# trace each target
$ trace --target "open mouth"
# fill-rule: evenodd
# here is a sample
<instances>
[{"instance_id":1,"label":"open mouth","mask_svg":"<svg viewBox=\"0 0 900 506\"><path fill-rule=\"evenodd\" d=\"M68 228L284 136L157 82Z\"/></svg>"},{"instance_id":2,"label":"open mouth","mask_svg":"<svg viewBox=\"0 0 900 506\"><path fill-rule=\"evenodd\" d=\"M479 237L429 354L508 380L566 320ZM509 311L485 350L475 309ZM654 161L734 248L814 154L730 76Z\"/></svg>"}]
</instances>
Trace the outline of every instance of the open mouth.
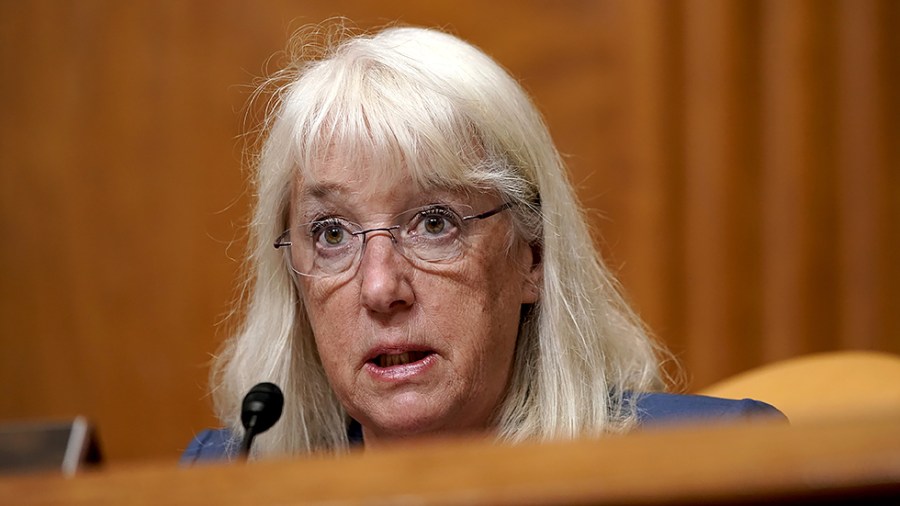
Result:
<instances>
[{"instance_id":1,"label":"open mouth","mask_svg":"<svg viewBox=\"0 0 900 506\"><path fill-rule=\"evenodd\" d=\"M388 353L380 354L368 361L371 363L382 368L404 365L420 361L433 353L429 351L406 351L408 352L394 353Z\"/></svg>"}]
</instances>

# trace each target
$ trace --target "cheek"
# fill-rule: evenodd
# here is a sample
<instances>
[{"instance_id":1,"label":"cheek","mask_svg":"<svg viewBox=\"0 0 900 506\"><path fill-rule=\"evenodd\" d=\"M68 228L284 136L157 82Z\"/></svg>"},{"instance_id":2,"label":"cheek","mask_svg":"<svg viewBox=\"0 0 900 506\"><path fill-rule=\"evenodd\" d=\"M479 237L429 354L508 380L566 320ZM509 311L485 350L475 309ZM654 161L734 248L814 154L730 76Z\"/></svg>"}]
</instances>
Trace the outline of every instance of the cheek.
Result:
<instances>
[{"instance_id":1,"label":"cheek","mask_svg":"<svg viewBox=\"0 0 900 506\"><path fill-rule=\"evenodd\" d=\"M340 291L333 292L326 297L304 288L301 292L304 300L305 309L314 337L317 349L324 366L329 370L346 355L347 348L359 333L359 329L353 328L354 321L352 306L348 300L343 300Z\"/></svg>"},{"instance_id":2,"label":"cheek","mask_svg":"<svg viewBox=\"0 0 900 506\"><path fill-rule=\"evenodd\" d=\"M304 278L300 285L300 295L303 301L309 321L315 331L332 329L334 325L349 321L349 317L352 313L352 300L349 296L346 284L342 285L337 285L326 290L321 284L314 283Z\"/></svg>"},{"instance_id":3,"label":"cheek","mask_svg":"<svg viewBox=\"0 0 900 506\"><path fill-rule=\"evenodd\" d=\"M473 352L482 356L486 367L495 367L500 369L491 374L499 375L511 361L517 339L521 309L522 286L521 273L512 259L499 251L492 261L478 263L478 268L472 269L468 276L472 283L467 285L462 295L467 303L461 304L454 320L461 330L474 330L477 337L471 345Z\"/></svg>"}]
</instances>

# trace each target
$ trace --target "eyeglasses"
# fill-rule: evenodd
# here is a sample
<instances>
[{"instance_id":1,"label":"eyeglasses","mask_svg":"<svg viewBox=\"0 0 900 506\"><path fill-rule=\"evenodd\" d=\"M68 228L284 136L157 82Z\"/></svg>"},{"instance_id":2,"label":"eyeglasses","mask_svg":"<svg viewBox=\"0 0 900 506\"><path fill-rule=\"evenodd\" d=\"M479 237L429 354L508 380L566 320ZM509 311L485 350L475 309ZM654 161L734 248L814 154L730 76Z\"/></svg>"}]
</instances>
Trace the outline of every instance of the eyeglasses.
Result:
<instances>
[{"instance_id":1,"label":"eyeglasses","mask_svg":"<svg viewBox=\"0 0 900 506\"><path fill-rule=\"evenodd\" d=\"M511 207L513 203L507 202L491 210L478 214L469 214L473 210L467 206L431 205L410 210L395 216L391 221L392 226L363 229L359 224L337 217L325 217L284 231L275 241L274 248L288 248L291 268L300 275L314 277L328 277L343 273L358 264L369 238L380 233L388 236L400 254L411 261L420 260L429 263L449 263L460 257L468 247L468 240L473 222L493 216Z\"/></svg>"}]
</instances>

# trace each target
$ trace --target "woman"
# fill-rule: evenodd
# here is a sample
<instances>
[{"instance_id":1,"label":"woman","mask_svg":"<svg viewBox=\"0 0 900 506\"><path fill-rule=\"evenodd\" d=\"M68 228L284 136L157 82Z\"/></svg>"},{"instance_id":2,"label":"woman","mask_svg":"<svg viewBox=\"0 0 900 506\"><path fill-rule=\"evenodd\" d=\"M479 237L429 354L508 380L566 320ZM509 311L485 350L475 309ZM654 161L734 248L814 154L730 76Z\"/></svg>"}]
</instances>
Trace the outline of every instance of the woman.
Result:
<instances>
[{"instance_id":1,"label":"woman","mask_svg":"<svg viewBox=\"0 0 900 506\"><path fill-rule=\"evenodd\" d=\"M185 459L230 456L241 433L239 416L241 396L258 381L280 384L286 396L284 417L255 444L256 456L346 449L357 438L370 448L393 440L439 434L485 433L507 441L572 437L624 431L648 419L775 411L763 404L643 393L663 389L656 348L636 316L623 301L597 253L561 161L539 113L516 81L481 51L452 36L423 28L391 28L374 35L346 39L317 57L299 59L280 76L285 82L269 115L255 177L257 200L252 224L248 299L244 324L217 358L211 387L219 416L231 430L209 431L196 438Z\"/></svg>"}]
</instances>

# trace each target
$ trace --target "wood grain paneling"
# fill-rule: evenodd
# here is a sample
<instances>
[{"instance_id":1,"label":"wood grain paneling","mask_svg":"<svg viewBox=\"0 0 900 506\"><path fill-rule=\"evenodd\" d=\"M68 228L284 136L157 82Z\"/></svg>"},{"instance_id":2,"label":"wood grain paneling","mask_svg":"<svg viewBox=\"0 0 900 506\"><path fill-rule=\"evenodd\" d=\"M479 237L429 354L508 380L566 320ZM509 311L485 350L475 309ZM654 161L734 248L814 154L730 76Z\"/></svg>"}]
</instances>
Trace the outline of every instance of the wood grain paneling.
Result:
<instances>
[{"instance_id":1,"label":"wood grain paneling","mask_svg":"<svg viewBox=\"0 0 900 506\"><path fill-rule=\"evenodd\" d=\"M255 77L274 67L291 31L304 24L343 14L364 28L396 21L445 28L480 46L511 70L535 98L569 164L579 195L594 215L599 244L638 310L688 370L690 389L764 362L825 349L864 348L900 352L900 174L898 66L900 7L892 1L718 1L438 2L341 0L330 2L40 0L0 2L0 234L0 385L0 420L87 414L97 422L110 458L175 457L194 431L214 423L205 394L208 359L228 332L226 315L237 284L247 207L241 133L254 124L257 109L244 107Z\"/></svg>"}]
</instances>

